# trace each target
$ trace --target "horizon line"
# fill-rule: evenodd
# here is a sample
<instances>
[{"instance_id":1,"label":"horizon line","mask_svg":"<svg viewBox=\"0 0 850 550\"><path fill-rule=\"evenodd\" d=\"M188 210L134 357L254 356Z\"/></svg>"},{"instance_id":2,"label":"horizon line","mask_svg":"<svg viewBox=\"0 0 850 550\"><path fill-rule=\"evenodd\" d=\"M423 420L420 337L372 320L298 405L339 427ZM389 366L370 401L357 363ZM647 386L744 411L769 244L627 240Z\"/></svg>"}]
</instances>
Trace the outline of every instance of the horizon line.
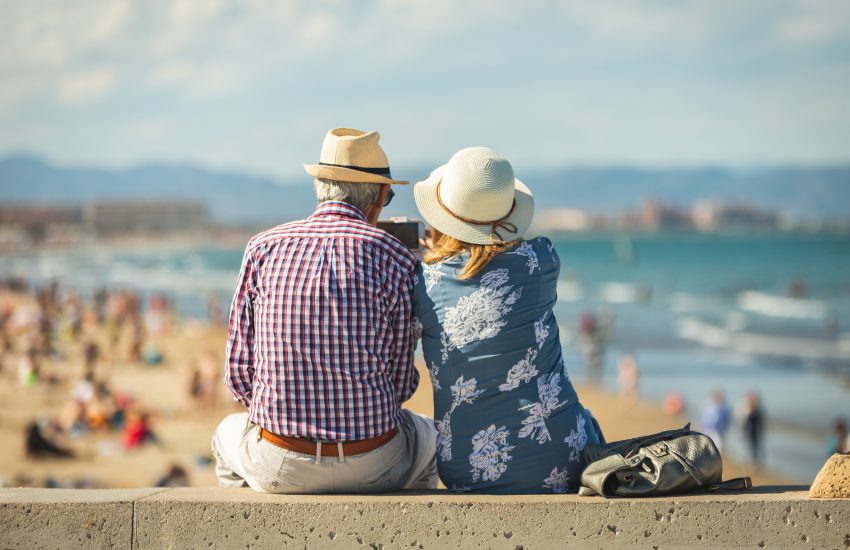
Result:
<instances>
[{"instance_id":1,"label":"horizon line","mask_svg":"<svg viewBox=\"0 0 850 550\"><path fill-rule=\"evenodd\" d=\"M784 170L835 170L850 169L850 159L843 161L820 162L804 161L777 163L766 162L740 163L724 163L719 161L654 163L622 160L600 161L566 161L561 164L548 164L524 170L525 174L579 170L630 170L647 172L658 171L700 171L719 170L737 174L743 174ZM167 168L185 168L194 169L213 174L224 174L249 176L261 179L280 180L290 180L300 176L297 170L287 173L274 173L244 166L216 165L197 159L183 159L151 158L146 160L114 163L106 161L98 163L87 160L79 162L59 161L47 154L24 149L15 150L0 151L0 162L12 160L23 160L36 162L54 168L70 170L94 170L117 173L128 172L139 169L152 167ZM394 167L394 170L407 171L431 170L442 163L423 160L415 163L407 163Z\"/></svg>"}]
</instances>

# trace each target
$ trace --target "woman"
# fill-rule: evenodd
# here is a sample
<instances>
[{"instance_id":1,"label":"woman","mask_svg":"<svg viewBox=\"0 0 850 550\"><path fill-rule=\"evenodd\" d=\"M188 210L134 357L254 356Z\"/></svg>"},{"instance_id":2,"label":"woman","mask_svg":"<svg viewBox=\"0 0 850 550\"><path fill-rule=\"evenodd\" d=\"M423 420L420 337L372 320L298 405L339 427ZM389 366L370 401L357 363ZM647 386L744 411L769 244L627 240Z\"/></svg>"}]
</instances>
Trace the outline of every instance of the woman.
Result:
<instances>
[{"instance_id":1,"label":"woman","mask_svg":"<svg viewBox=\"0 0 850 550\"><path fill-rule=\"evenodd\" d=\"M578 489L585 445L604 441L597 423L576 397L563 360L553 310L560 263L552 243L545 237L522 241L533 215L533 197L526 185L515 179L511 164L489 148L474 147L462 150L413 189L419 211L432 228L431 244L414 281L415 321L420 324L425 359L434 385L438 467L442 482L452 490L503 493L570 492Z\"/></svg>"}]
</instances>

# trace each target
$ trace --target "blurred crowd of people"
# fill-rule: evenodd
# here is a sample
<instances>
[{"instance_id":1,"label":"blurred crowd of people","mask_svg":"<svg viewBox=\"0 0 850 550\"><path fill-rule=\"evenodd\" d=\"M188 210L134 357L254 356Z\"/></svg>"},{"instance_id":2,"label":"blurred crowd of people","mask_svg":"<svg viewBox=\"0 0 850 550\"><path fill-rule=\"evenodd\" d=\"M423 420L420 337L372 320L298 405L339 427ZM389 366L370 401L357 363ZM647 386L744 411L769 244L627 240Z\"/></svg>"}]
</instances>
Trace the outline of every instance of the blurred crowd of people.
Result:
<instances>
[{"instance_id":1,"label":"blurred crowd of people","mask_svg":"<svg viewBox=\"0 0 850 550\"><path fill-rule=\"evenodd\" d=\"M83 441L87 438L113 438L127 452L159 441L152 426L152 411L132 395L113 387L114 370L120 365L135 364L154 366L163 361L163 354L157 342L173 330L174 311L167 298L161 295L149 296L144 308L140 297L135 291L97 289L87 301L72 289L63 288L56 282L34 287L24 279L0 279L0 377L26 391L44 391L52 403L65 402L58 413L41 413L25 425L23 432L26 459L75 459L80 453L74 450L74 440ZM186 383L192 406L211 408L216 405L216 387L219 381L219 367L213 354L202 354L189 365L190 376ZM180 465L174 465L166 476L172 484L186 479L185 471L179 476ZM81 486L95 486L91 479L80 481Z\"/></svg>"}]
</instances>

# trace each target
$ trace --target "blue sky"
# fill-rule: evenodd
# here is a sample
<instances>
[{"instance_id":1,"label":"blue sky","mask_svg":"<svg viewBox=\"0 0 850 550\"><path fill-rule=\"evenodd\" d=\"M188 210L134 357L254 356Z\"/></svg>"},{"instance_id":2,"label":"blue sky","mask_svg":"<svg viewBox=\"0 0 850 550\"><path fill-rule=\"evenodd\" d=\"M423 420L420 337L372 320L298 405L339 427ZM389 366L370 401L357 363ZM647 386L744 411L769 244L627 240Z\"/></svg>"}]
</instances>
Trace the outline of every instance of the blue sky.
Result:
<instances>
[{"instance_id":1,"label":"blue sky","mask_svg":"<svg viewBox=\"0 0 850 550\"><path fill-rule=\"evenodd\" d=\"M120 166L155 160L186 162L284 177L301 174L301 163L316 161L324 132L335 125L380 130L392 165L407 166L443 162L459 147L491 145L524 169L578 164L697 165L825 164L850 162L850 2L765 0L526 2L508 1L395 0L348 2L257 0L148 0L139 2L79 0L0 0L0 154L23 151L40 153L59 163Z\"/></svg>"}]
</instances>

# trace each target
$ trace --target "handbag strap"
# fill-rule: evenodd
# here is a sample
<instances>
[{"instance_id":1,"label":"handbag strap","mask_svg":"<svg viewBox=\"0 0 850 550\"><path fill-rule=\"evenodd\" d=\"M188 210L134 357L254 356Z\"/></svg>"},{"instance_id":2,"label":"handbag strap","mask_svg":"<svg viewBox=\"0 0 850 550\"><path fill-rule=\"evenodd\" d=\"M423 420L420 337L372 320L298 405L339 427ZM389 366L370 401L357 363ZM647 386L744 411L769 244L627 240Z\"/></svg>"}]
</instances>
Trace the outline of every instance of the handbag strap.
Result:
<instances>
[{"instance_id":1,"label":"handbag strap","mask_svg":"<svg viewBox=\"0 0 850 550\"><path fill-rule=\"evenodd\" d=\"M620 454L628 458L641 447L645 447L660 441L673 439L691 433L689 422L683 428L664 431L658 433L610 443L598 446L599 450L598 454L594 457L587 457L590 461L615 453Z\"/></svg>"},{"instance_id":2,"label":"handbag strap","mask_svg":"<svg viewBox=\"0 0 850 550\"><path fill-rule=\"evenodd\" d=\"M735 478L718 483L707 486L705 489L710 492L725 491L748 490L752 488L752 482L749 476Z\"/></svg>"},{"instance_id":3,"label":"handbag strap","mask_svg":"<svg viewBox=\"0 0 850 550\"><path fill-rule=\"evenodd\" d=\"M697 469L687 458L677 451L671 448L667 450L693 478L700 487L704 486L704 482L702 476Z\"/></svg>"}]
</instances>

